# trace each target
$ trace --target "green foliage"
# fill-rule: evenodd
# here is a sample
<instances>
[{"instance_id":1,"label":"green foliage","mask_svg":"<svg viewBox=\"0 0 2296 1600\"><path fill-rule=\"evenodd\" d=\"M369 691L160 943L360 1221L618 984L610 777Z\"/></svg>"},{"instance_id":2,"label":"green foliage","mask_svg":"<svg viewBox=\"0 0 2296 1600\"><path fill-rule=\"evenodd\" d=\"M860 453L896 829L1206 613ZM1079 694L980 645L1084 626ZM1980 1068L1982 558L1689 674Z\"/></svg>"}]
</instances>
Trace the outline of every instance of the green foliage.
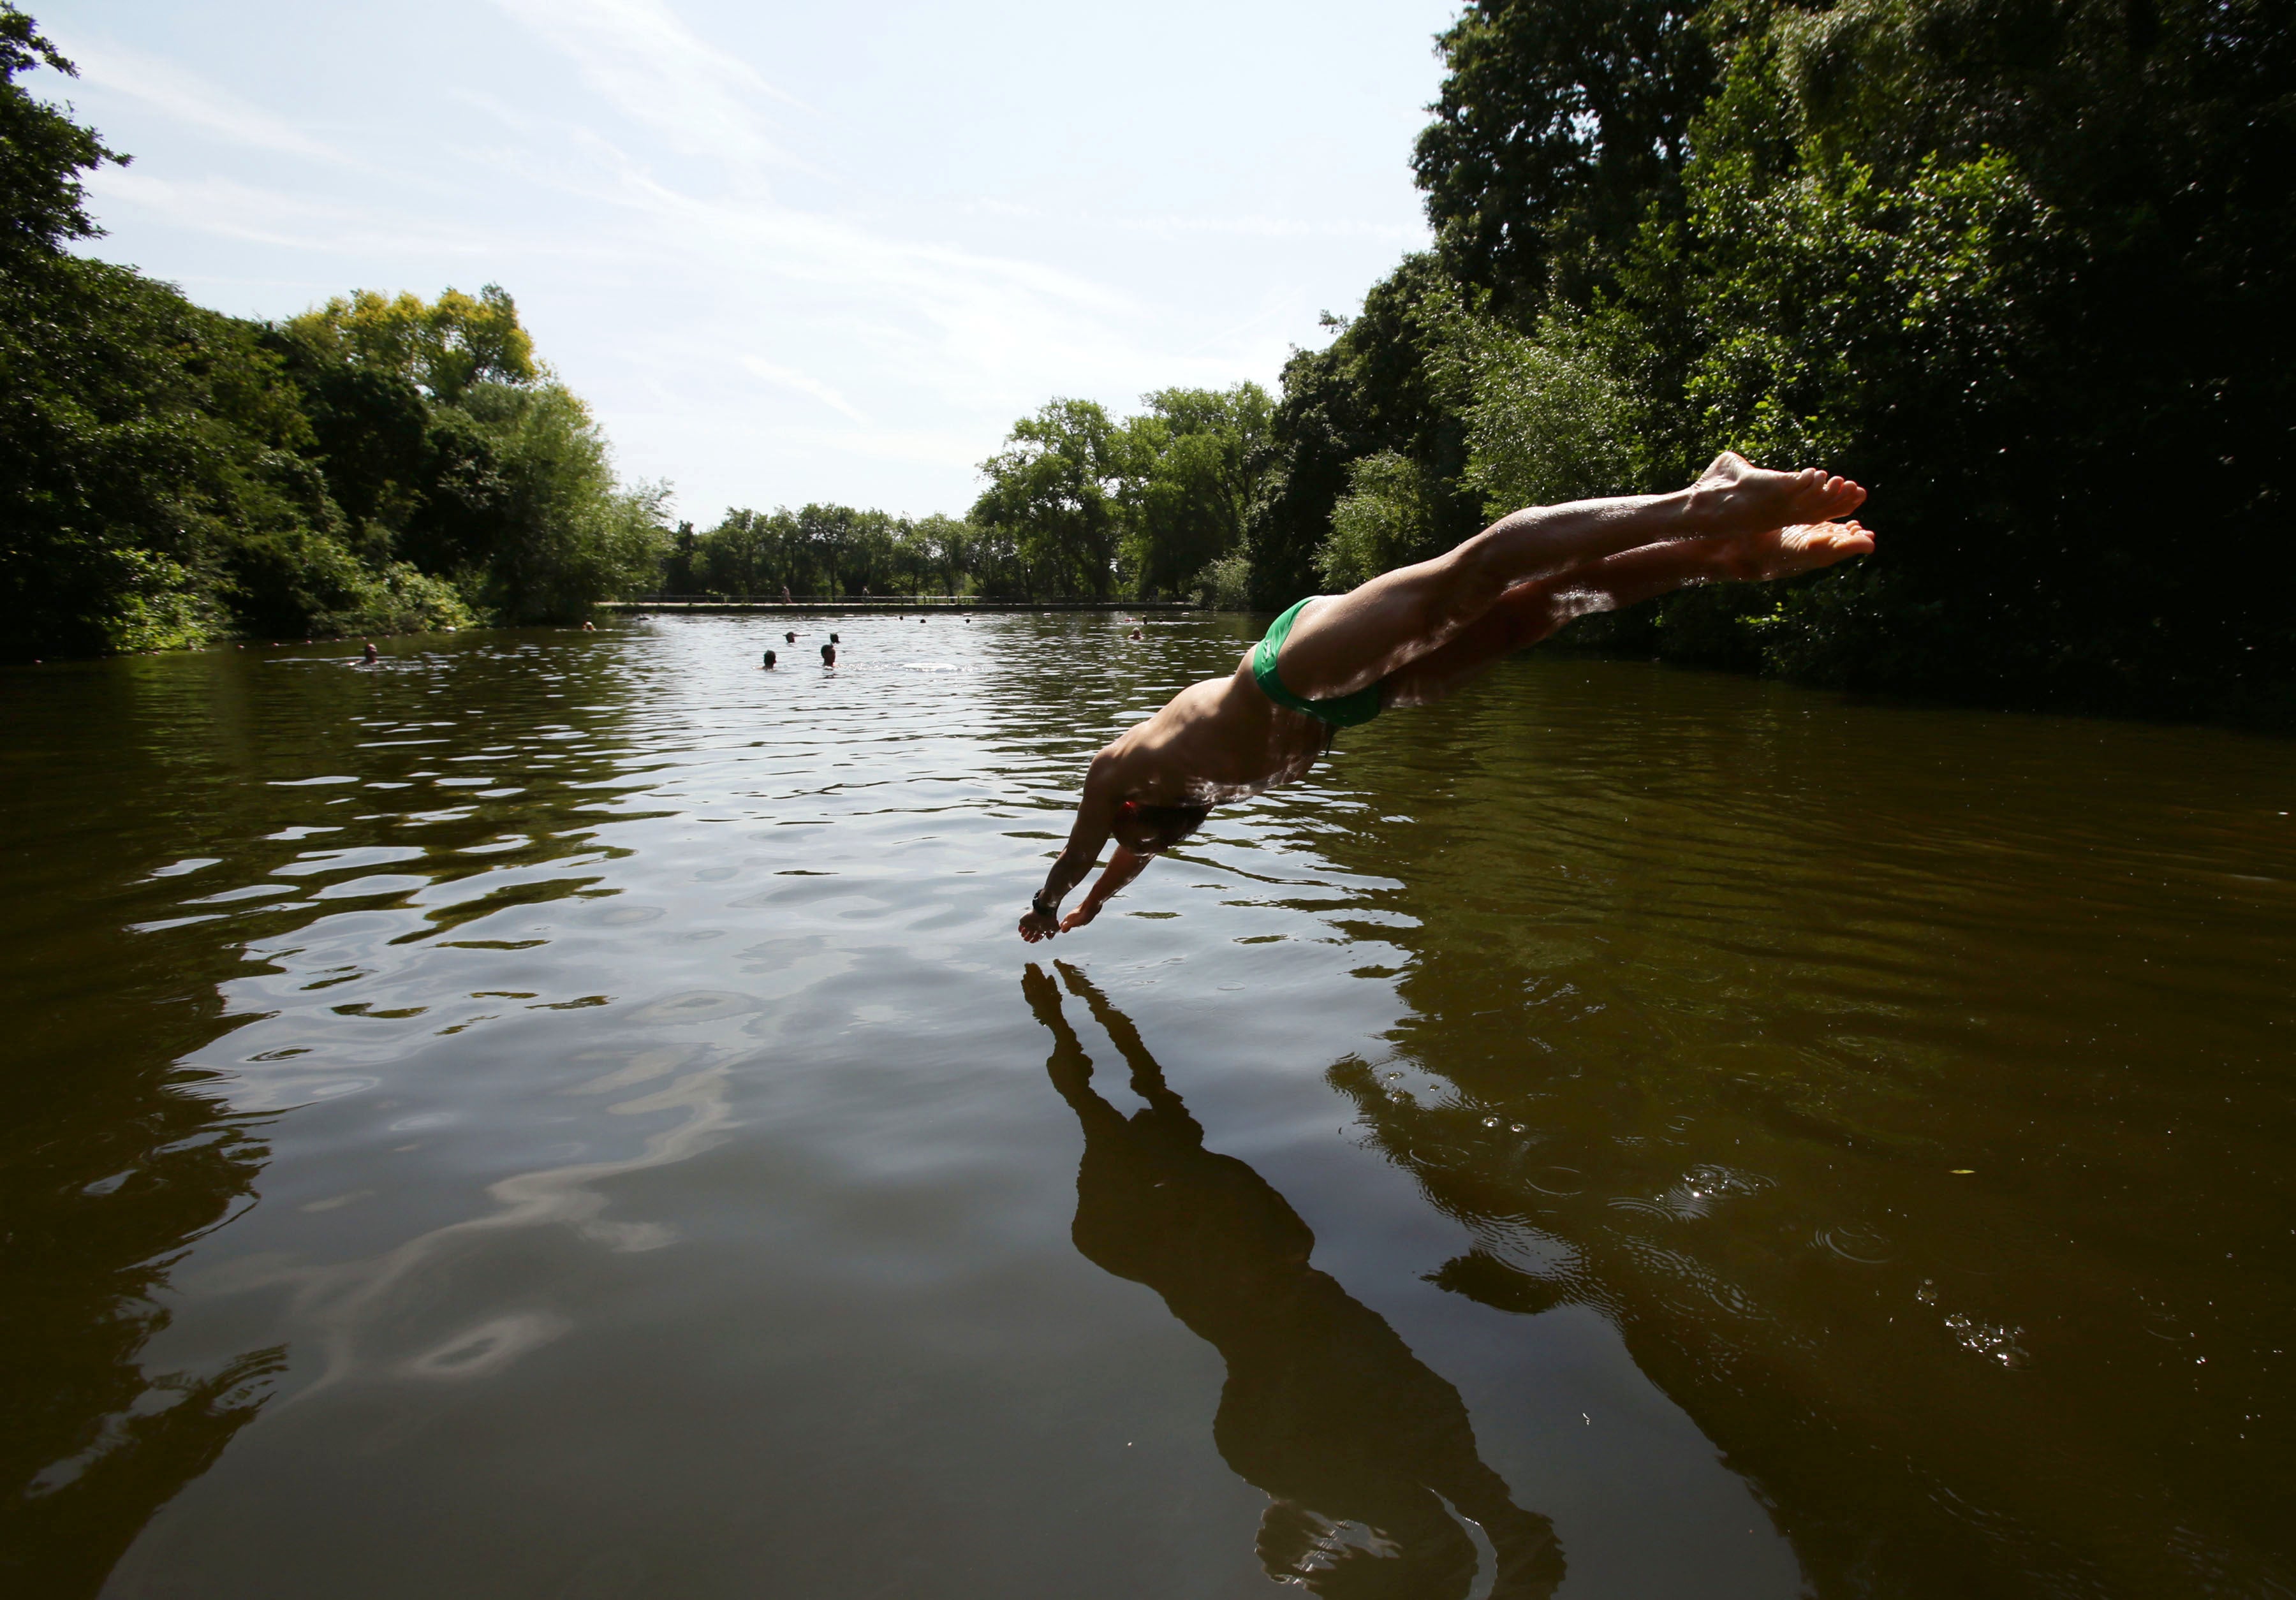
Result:
<instances>
[{"instance_id":1,"label":"green foliage","mask_svg":"<svg viewBox=\"0 0 2296 1600\"><path fill-rule=\"evenodd\" d=\"M347 366L364 373L386 374L414 383L437 401L455 403L474 382L488 381L508 385L531 384L538 375L529 335L519 322L512 299L499 285L488 284L476 298L449 288L430 304L406 291L392 299L371 291L359 291L287 322L286 333Z\"/></svg>"},{"instance_id":2,"label":"green foliage","mask_svg":"<svg viewBox=\"0 0 2296 1600\"><path fill-rule=\"evenodd\" d=\"M1412 458L1390 450L1362 458L1349 465L1349 492L1334 505L1330 534L1316 553L1316 566L1322 583L1329 590L1344 592L1392 568L1421 560L1433 554L1435 496L1426 471Z\"/></svg>"},{"instance_id":3,"label":"green foliage","mask_svg":"<svg viewBox=\"0 0 2296 1600\"><path fill-rule=\"evenodd\" d=\"M1103 406L1092 401L1055 398L1014 425L1005 449L981 465L990 485L973 506L972 520L982 527L1009 532L1015 545L1024 592L1030 598L1084 595L1104 602L1113 591L1127 490L1138 440L1118 427Z\"/></svg>"},{"instance_id":4,"label":"green foliage","mask_svg":"<svg viewBox=\"0 0 2296 1600\"><path fill-rule=\"evenodd\" d=\"M299 419L291 404L276 404L275 365L256 343L253 328L194 308L172 291L120 268L61 257L22 263L0 278L0 653L13 657L97 652L136 639L195 643L225 619L234 584L229 560L237 536L274 532L308 484L300 459L274 441L294 441Z\"/></svg>"},{"instance_id":5,"label":"green foliage","mask_svg":"<svg viewBox=\"0 0 2296 1600\"><path fill-rule=\"evenodd\" d=\"M914 591L922 593L935 589L948 596L965 592L968 585L986 580L994 570L994 552L977 529L966 521L935 513L907 526L901 537L904 559L914 573Z\"/></svg>"},{"instance_id":6,"label":"green foliage","mask_svg":"<svg viewBox=\"0 0 2296 1600\"><path fill-rule=\"evenodd\" d=\"M14 78L42 64L72 77L77 71L37 30L32 19L4 0L0 0L0 262L51 254L67 241L94 236L101 232L86 215L80 174L108 161L125 165L127 158L107 149L92 131L74 123L62 111L17 88Z\"/></svg>"},{"instance_id":7,"label":"green foliage","mask_svg":"<svg viewBox=\"0 0 2296 1600\"><path fill-rule=\"evenodd\" d=\"M408 633L456 629L474 625L479 620L456 587L447 579L424 573L406 562L391 562L378 570L363 569L351 606L318 618L318 631L330 636Z\"/></svg>"},{"instance_id":8,"label":"green foliage","mask_svg":"<svg viewBox=\"0 0 2296 1600\"><path fill-rule=\"evenodd\" d=\"M1627 308L1682 308L1681 408L1702 442L1816 454L1874 482L1887 496L1882 549L1862 573L1831 573L1767 611L1755 629L1771 666L1805 677L2015 702L2207 712L2270 701L2296 674L2296 628L2267 588L2227 578L2279 565L2290 460L2292 193L2287 148L2296 81L2289 30L2259 5L1985 7L1927 0L1863 0L1816 12L1775 11L1747 29L1701 133L1685 226L1652 255L1675 280L1663 295L1628 295Z\"/></svg>"},{"instance_id":9,"label":"green foliage","mask_svg":"<svg viewBox=\"0 0 2296 1600\"><path fill-rule=\"evenodd\" d=\"M1465 431L1440 361L1451 320L1458 309L1459 293L1435 257L1412 256L1367 293L1360 316L1345 323L1324 350L1296 352L1283 371L1283 394L1271 420L1267 457L1247 518L1245 544L1252 562L1254 604L1277 610L1318 587L1317 554L1329 537L1333 509L1348 490L1350 463L1389 449L1418 462L1429 485L1430 546L1447 549L1479 527L1475 499L1459 485L1466 457Z\"/></svg>"},{"instance_id":10,"label":"green foliage","mask_svg":"<svg viewBox=\"0 0 2296 1600\"><path fill-rule=\"evenodd\" d=\"M481 379L463 390L460 407L488 447L484 549L456 573L460 586L493 615L509 622L576 621L598 600L646 587L654 580L667 540L660 508L668 491L660 487L616 488L603 438L580 399L555 382L528 385Z\"/></svg>"},{"instance_id":11,"label":"green foliage","mask_svg":"<svg viewBox=\"0 0 2296 1600\"><path fill-rule=\"evenodd\" d=\"M1615 494L1639 476L1641 406L1570 326L1550 318L1534 338L1494 320L1462 312L1452 319L1439 361L1464 425L1467 452L1462 483L1477 496L1486 516L1495 519L1521 507Z\"/></svg>"},{"instance_id":12,"label":"green foliage","mask_svg":"<svg viewBox=\"0 0 2296 1600\"><path fill-rule=\"evenodd\" d=\"M617 486L602 438L579 400L540 373L510 296L492 285L474 298L449 290L435 302L361 291L275 328L215 314L131 270L65 255L62 244L96 231L82 211L78 174L111 156L90 133L13 81L38 62L69 71L20 13L0 4L0 656L17 658L192 647L233 631L280 637L466 626L479 615L511 621L574 619L602 597L652 583L663 543L660 489Z\"/></svg>"},{"instance_id":13,"label":"green foliage","mask_svg":"<svg viewBox=\"0 0 2296 1600\"><path fill-rule=\"evenodd\" d=\"M1005 449L982 466L989 486L972 508L973 559L985 581L1032 599L1084 595L1104 602L1119 588L1145 599L1189 593L1207 569L1238 550L1268 438L1273 401L1261 387L1247 382L1222 390L1170 389L1144 396L1144 413L1119 423L1093 401L1055 400L1015 425Z\"/></svg>"},{"instance_id":14,"label":"green foliage","mask_svg":"<svg viewBox=\"0 0 2296 1600\"><path fill-rule=\"evenodd\" d=\"M1168 389L1143 397L1149 412L1127 424L1133 447L1123 562L1141 595L1151 598L1189 591L1198 574L1238 548L1270 426L1274 400L1260 386L1246 382L1226 390Z\"/></svg>"},{"instance_id":15,"label":"green foliage","mask_svg":"<svg viewBox=\"0 0 2296 1600\"><path fill-rule=\"evenodd\" d=\"M1551 295L1567 304L1585 304L1605 282L1653 206L1671 211L1689 149L1691 126L1711 86L1715 63L1695 6L1659 0L1477 0L1438 41L1448 70L1431 124L1419 135L1413 161L1445 259L1464 282L1496 291L1503 305L1533 316Z\"/></svg>"},{"instance_id":16,"label":"green foliage","mask_svg":"<svg viewBox=\"0 0 2296 1600\"><path fill-rule=\"evenodd\" d=\"M1848 461L1890 416L1945 402L1933 425L1973 433L2018 388L2015 373L1972 393L1970 376L1998 366L2001 351L2031 348L2043 334L2027 320L2049 273L2051 217L2006 156L1989 151L1965 163L1923 162L1901 189L1884 188L1868 168L1851 162L1763 185L1744 161L1718 159L1699 175L1692 227L1703 247L1696 312L1712 336L1689 361L1686 394L1710 436L1775 459Z\"/></svg>"},{"instance_id":17,"label":"green foliage","mask_svg":"<svg viewBox=\"0 0 2296 1600\"><path fill-rule=\"evenodd\" d=\"M1250 609L1252 575L1250 558L1240 549L1212 562L1200 574L1193 587L1194 600L1201 605L1221 611L1242 611Z\"/></svg>"},{"instance_id":18,"label":"green foliage","mask_svg":"<svg viewBox=\"0 0 2296 1600\"><path fill-rule=\"evenodd\" d=\"M283 637L469 625L478 615L511 621L574 619L600 598L653 582L663 543L660 489L617 486L602 438L579 400L541 372L510 296L491 284L475 297L448 290L434 302L360 291L276 327L220 316L128 269L66 255L63 245L99 232L83 210L79 174L117 156L57 108L32 97L14 80L38 63L70 72L21 12L0 0L0 659L190 647L234 631Z\"/></svg>"},{"instance_id":19,"label":"green foliage","mask_svg":"<svg viewBox=\"0 0 2296 1600\"><path fill-rule=\"evenodd\" d=\"M196 574L180 563L148 550L115 546L102 550L99 559L111 569L98 580L110 603L100 620L103 645L112 652L124 653L193 648L207 643L217 627L215 607L196 581Z\"/></svg>"},{"instance_id":20,"label":"green foliage","mask_svg":"<svg viewBox=\"0 0 2296 1600\"><path fill-rule=\"evenodd\" d=\"M914 521L876 511L813 503L795 511L784 508L767 513L736 508L695 541L685 588L666 582L673 592L746 596L776 596L783 588L805 596L921 594L933 588L956 594L973 568L977 536L967 523L939 515Z\"/></svg>"}]
</instances>

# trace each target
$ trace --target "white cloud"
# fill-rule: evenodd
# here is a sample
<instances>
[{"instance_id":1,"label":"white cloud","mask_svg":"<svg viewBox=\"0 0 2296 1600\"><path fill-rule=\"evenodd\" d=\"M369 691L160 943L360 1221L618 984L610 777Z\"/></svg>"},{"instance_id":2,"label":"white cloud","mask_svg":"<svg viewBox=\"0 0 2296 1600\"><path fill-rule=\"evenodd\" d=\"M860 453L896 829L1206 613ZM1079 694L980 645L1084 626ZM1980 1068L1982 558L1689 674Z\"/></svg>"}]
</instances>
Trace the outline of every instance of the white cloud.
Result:
<instances>
[{"instance_id":1,"label":"white cloud","mask_svg":"<svg viewBox=\"0 0 2296 1600\"><path fill-rule=\"evenodd\" d=\"M1430 238L1427 228L1348 219L1300 219L1259 216L1156 216L1117 217L1104 218L1105 225L1127 231L1168 237L1194 234L1221 235L1267 239L1349 238L1379 240L1407 245L1424 245Z\"/></svg>"},{"instance_id":2,"label":"white cloud","mask_svg":"<svg viewBox=\"0 0 2296 1600\"><path fill-rule=\"evenodd\" d=\"M757 103L768 99L804 110L804 103L772 85L747 64L705 42L659 0L496 0L503 10L567 53L590 86L633 120L654 129L682 154L721 157L741 167L803 167L767 133Z\"/></svg>"},{"instance_id":3,"label":"white cloud","mask_svg":"<svg viewBox=\"0 0 2296 1600\"><path fill-rule=\"evenodd\" d=\"M193 231L262 244L358 256L416 253L483 258L497 253L501 243L464 227L413 221L361 203L279 191L217 176L183 181L137 167L104 169L89 176L88 185L102 201L124 203Z\"/></svg>"},{"instance_id":4,"label":"white cloud","mask_svg":"<svg viewBox=\"0 0 2296 1600\"><path fill-rule=\"evenodd\" d=\"M783 205L762 194L697 193L672 185L592 127L577 139L558 139L502 155L504 175L522 185L547 186L565 199L622 213L622 223L597 246L646 258L648 275L692 282L727 305L735 321L714 328L696 356L722 358L744 336L763 338L742 357L788 370L775 346L780 329L758 334L739 313L767 298L768 289L804 295L815 318L831 311L852 355L874 354L898 364L906 380L965 403L1010 404L1015 393L1041 390L1047 371L1078 373L1137 365L1147 354L1128 331L1149 320L1149 311L1129 294L1044 263L985 254L943 242L890 235L841 217Z\"/></svg>"},{"instance_id":5,"label":"white cloud","mask_svg":"<svg viewBox=\"0 0 2296 1600\"><path fill-rule=\"evenodd\" d=\"M340 152L295 126L173 64L118 45L75 44L73 59L84 81L141 101L171 117L242 145L335 163L346 160Z\"/></svg>"},{"instance_id":6,"label":"white cloud","mask_svg":"<svg viewBox=\"0 0 2296 1600\"><path fill-rule=\"evenodd\" d=\"M858 423L867 426L870 419L831 385L801 371L752 357L742 357L740 364L750 372L772 383L811 396Z\"/></svg>"}]
</instances>

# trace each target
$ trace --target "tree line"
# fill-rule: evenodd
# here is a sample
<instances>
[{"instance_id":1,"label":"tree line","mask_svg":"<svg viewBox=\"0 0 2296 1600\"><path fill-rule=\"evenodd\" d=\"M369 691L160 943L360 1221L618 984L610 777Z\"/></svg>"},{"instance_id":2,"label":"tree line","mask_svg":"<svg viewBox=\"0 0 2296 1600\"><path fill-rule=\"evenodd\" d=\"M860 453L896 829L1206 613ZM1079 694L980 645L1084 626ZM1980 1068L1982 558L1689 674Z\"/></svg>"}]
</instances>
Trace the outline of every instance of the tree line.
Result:
<instances>
[{"instance_id":1,"label":"tree line","mask_svg":"<svg viewBox=\"0 0 2296 1600\"><path fill-rule=\"evenodd\" d=\"M188 647L234 634L278 637L577 619L599 598L645 585L656 573L664 541L660 488L618 484L602 433L582 402L538 364L511 297L492 285L475 296L448 291L432 301L360 291L281 323L234 318L194 305L170 285L68 250L100 233L85 209L82 174L129 159L15 81L38 64L72 71L23 12L0 0L0 660Z\"/></svg>"},{"instance_id":2,"label":"tree line","mask_svg":"<svg viewBox=\"0 0 2296 1600\"><path fill-rule=\"evenodd\" d=\"M1143 396L1141 413L1120 420L1093 400L1054 399L1015 424L1004 448L980 468L988 486L963 519L937 515L914 520L834 505L764 513L735 508L704 533L682 525L662 569L665 591L720 595L938 593L1011 600L1201 600L1242 607L1247 602L1241 548L1245 518L1267 457L1273 397L1248 381L1222 390L1168 389Z\"/></svg>"}]
</instances>

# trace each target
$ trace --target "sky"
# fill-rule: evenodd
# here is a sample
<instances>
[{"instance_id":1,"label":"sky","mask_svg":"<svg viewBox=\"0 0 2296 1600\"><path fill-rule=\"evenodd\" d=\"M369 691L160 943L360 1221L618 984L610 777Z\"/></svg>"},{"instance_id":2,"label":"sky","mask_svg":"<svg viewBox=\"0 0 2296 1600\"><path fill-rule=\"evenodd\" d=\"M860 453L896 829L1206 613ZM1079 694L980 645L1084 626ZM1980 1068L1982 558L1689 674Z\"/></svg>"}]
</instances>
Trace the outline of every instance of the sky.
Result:
<instances>
[{"instance_id":1,"label":"sky","mask_svg":"<svg viewBox=\"0 0 2296 1600\"><path fill-rule=\"evenodd\" d=\"M394 0L388 6L305 0L19 0L81 74L76 81L44 70L26 79L135 160L89 179L90 209L109 235L89 246L234 315L284 317L356 288L435 294L497 282L513 295L542 358L594 409L626 480L668 480L677 514L707 527L727 507L840 502L913 515L965 510L1013 422L1055 396L1092 398L1127 414L1153 388L1275 382L1290 349L1326 341L1319 313L1352 314L1368 285L1429 239L1408 158L1442 75L1432 45L1457 0L1168 0L1153 7L1011 0L855 6L733 0Z\"/></svg>"}]
</instances>

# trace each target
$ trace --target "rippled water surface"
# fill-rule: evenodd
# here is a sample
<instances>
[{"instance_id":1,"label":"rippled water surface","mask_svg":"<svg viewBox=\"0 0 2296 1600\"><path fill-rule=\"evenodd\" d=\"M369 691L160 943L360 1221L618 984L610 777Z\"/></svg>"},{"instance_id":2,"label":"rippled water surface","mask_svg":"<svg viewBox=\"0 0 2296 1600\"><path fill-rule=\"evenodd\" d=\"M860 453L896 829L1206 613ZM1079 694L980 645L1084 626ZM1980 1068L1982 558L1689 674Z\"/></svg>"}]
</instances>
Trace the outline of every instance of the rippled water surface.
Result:
<instances>
[{"instance_id":1,"label":"rippled water surface","mask_svg":"<svg viewBox=\"0 0 2296 1600\"><path fill-rule=\"evenodd\" d=\"M0 675L5 924L0 1576L39 1596L1245 1596L1283 1578L1332 1596L2278 1596L2296 1593L2296 747L2218 733L1868 705L1744 680L1552 654L1519 661L1454 703L1353 729L1314 783L1226 812L1086 931L1031 950L1012 928L1065 828L1070 785L1097 743L1254 636L1240 618L1160 625L1139 645L1099 618L806 620L703 619L400 642L371 670L326 647L127 661ZM830 626L845 636L838 670L801 664Z\"/></svg>"}]
</instances>

